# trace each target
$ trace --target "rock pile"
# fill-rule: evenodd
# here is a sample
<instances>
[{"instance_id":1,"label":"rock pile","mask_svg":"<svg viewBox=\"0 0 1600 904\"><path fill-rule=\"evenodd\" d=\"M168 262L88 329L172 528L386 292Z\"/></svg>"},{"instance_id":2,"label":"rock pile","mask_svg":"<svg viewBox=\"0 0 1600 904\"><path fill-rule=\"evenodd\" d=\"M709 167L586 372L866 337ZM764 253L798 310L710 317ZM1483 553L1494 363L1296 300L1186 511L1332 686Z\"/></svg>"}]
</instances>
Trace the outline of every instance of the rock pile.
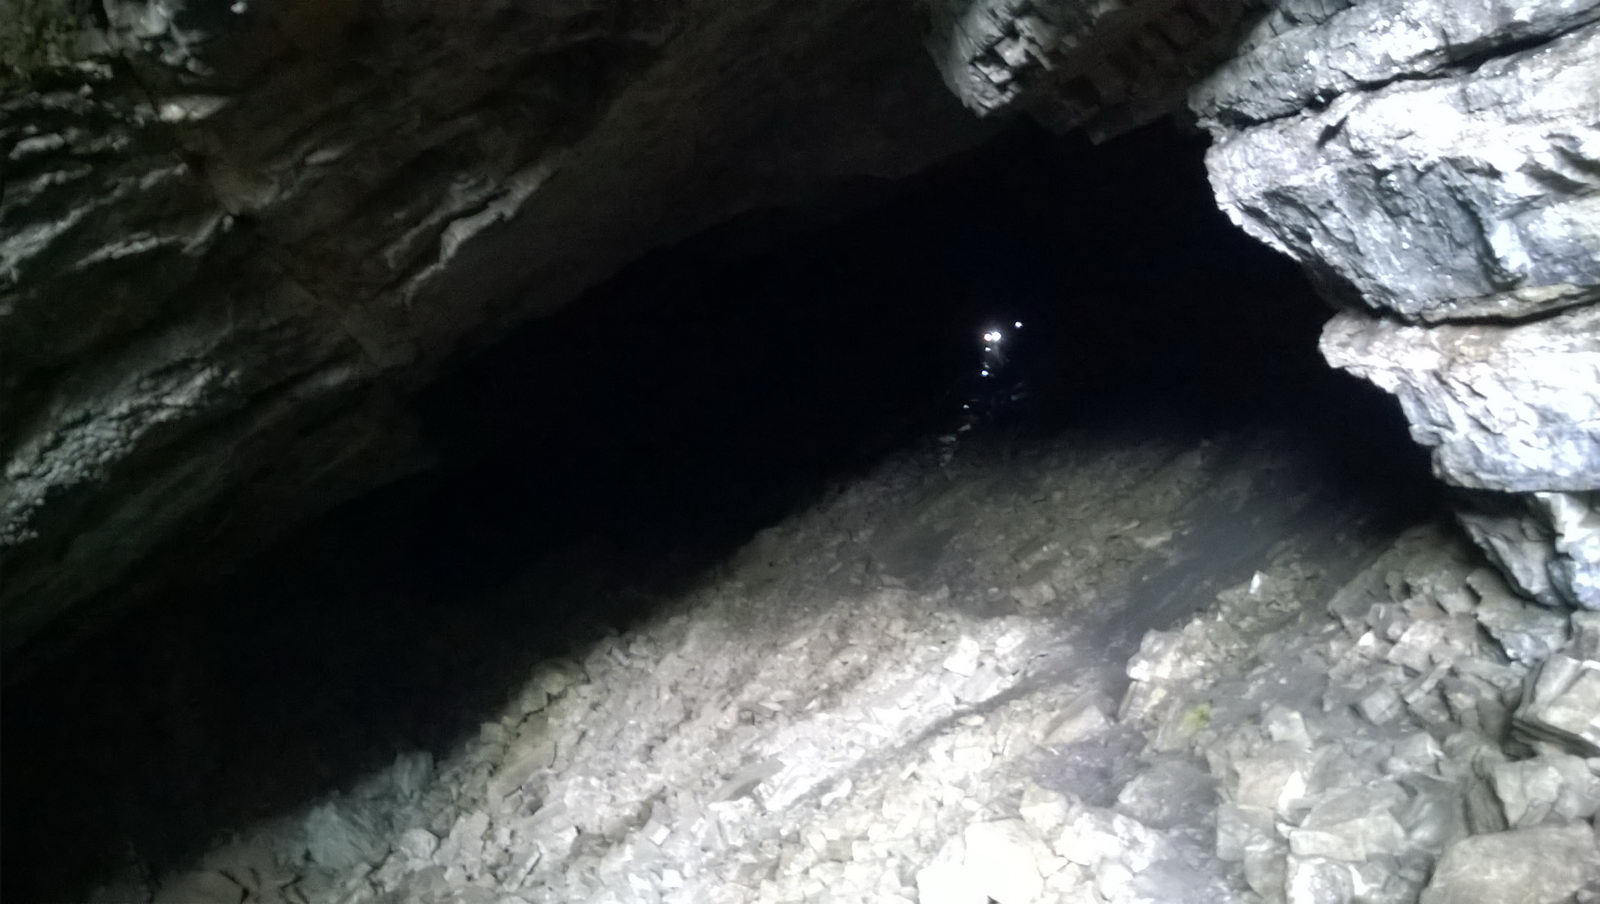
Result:
<instances>
[{"instance_id":1,"label":"rock pile","mask_svg":"<svg viewBox=\"0 0 1600 904\"><path fill-rule=\"evenodd\" d=\"M1169 619L1128 649L1093 616L1110 607L1114 625L1150 616L1134 607L1144 587L1194 550L1189 508L1213 492L1236 502L1241 483L1214 479L1222 462L1256 473L1249 449L1223 444L1217 454L1118 458L1143 491L1133 495L1075 452L1005 464L1009 486L968 461L900 463L758 538L721 571L638 626L604 632L536 670L497 717L439 761L413 752L358 786L245 833L148 890L135 883L106 888L98 900L178 902L481 902L485 904L869 901L929 904L1221 904L1242 901L1307 904L1600 901L1600 750L1600 614L1553 610L1522 601L1455 535L1432 526L1376 542L1348 523L1334 536L1367 550L1363 563L1330 578L1326 549L1293 534L1201 613ZM1076 503L1130 527L1126 544L1079 534L1068 514ZM911 561L938 582L912 587L890 565ZM1159 536L1138 530L1139 518L1173 527Z\"/></svg>"}]
</instances>

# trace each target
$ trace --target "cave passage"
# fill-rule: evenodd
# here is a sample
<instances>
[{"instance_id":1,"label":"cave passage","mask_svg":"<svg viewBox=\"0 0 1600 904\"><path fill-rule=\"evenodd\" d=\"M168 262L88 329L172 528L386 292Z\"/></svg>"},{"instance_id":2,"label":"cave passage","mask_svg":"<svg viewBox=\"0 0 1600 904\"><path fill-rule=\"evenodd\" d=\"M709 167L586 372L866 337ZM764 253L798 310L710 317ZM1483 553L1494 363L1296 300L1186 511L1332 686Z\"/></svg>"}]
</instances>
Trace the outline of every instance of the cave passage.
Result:
<instances>
[{"instance_id":1,"label":"cave passage","mask_svg":"<svg viewBox=\"0 0 1600 904\"><path fill-rule=\"evenodd\" d=\"M1306 573L1337 584L1395 530L1435 513L1426 462L1388 398L1321 362L1316 333L1329 314L1291 263L1242 235L1215 209L1201 164L1204 140L1165 123L1096 147L1018 123L968 154L906 181L842 184L806 207L755 212L637 262L561 314L534 322L452 370L420 397L434 466L304 526L225 579L176 591L158 607L133 613L7 688L4 749L6 901L77 899L117 874L154 884L232 834L286 819L416 750L442 765L464 744L480 742L541 661L585 661L599 645L640 654L634 628L673 612L693 625L696 601L734 576L750 600L789 599L797 619L814 603L879 588L984 624L1081 598L1050 619L1089 633L1102 657L1131 656L1145 630L1173 626L1289 548ZM1057 551L987 503L1077 511L1070 556L1096 566L1032 599ZM811 574L800 535L828 512L840 513L831 574ZM1111 786L1113 759L1052 760L1050 782ZM973 549L1013 528L1033 546L1011 550L1005 587ZM1066 660L1035 683L1087 672L1086 660ZM279 886L312 900L320 887L304 876ZM728 675L729 694L756 677Z\"/></svg>"}]
</instances>

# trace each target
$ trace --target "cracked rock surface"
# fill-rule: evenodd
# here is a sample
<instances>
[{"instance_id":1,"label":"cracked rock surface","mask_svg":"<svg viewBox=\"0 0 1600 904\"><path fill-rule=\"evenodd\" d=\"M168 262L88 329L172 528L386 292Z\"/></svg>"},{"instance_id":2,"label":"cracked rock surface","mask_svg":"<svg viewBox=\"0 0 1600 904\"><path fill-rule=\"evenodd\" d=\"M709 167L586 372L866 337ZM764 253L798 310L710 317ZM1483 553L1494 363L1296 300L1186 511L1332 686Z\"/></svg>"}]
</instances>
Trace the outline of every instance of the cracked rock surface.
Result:
<instances>
[{"instance_id":1,"label":"cracked rock surface","mask_svg":"<svg viewBox=\"0 0 1600 904\"><path fill-rule=\"evenodd\" d=\"M1599 488L1600 322L1593 316L1600 293L1600 155L1600 5L1588 2L1374 3L1285 3L1248 33L1238 54L1191 89L1189 105L1216 140L1206 159L1219 204L1246 231L1302 262L1328 297L1346 309L1328 325L1321 344L1327 360L1396 394L1411 423L1413 438L1433 450L1436 474L1450 485L1487 491L1463 497L1462 523L1524 594L1550 605L1595 606L1593 492Z\"/></svg>"}]
</instances>

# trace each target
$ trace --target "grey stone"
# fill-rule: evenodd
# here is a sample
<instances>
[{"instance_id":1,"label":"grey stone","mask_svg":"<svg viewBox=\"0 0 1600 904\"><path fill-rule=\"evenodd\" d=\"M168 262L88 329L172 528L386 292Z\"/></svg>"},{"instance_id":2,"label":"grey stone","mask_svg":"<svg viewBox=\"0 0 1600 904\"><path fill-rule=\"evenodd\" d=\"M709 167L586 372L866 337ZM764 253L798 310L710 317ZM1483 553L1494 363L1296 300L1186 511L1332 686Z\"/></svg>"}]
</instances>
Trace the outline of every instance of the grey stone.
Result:
<instances>
[{"instance_id":1,"label":"grey stone","mask_svg":"<svg viewBox=\"0 0 1600 904\"><path fill-rule=\"evenodd\" d=\"M1513 721L1518 729L1532 737L1546 739L1566 746L1580 756L1600 756L1600 662L1586 660L1580 661L1558 654L1549 658L1531 678L1523 703L1513 714Z\"/></svg>"},{"instance_id":2,"label":"grey stone","mask_svg":"<svg viewBox=\"0 0 1600 904\"><path fill-rule=\"evenodd\" d=\"M1300 823L1300 827L1289 834L1290 850L1298 856L1324 858L1348 861L1363 861L1374 855L1400 853L1405 842L1405 831L1391 811L1406 801L1406 795L1398 786L1386 783L1371 785L1334 792L1318 800Z\"/></svg>"},{"instance_id":3,"label":"grey stone","mask_svg":"<svg viewBox=\"0 0 1600 904\"><path fill-rule=\"evenodd\" d=\"M1321 345L1328 362L1371 381L1398 398L1417 441L1431 449L1435 473L1456 486L1501 491L1589 491L1600 476L1600 380L1600 306L1578 308L1533 323L1409 326L1354 312L1340 313L1325 327Z\"/></svg>"},{"instance_id":4,"label":"grey stone","mask_svg":"<svg viewBox=\"0 0 1600 904\"><path fill-rule=\"evenodd\" d=\"M1331 861L1318 856L1291 855L1286 863L1285 898L1288 904L1348 904L1355 900L1355 880L1351 868L1345 864Z\"/></svg>"},{"instance_id":5,"label":"grey stone","mask_svg":"<svg viewBox=\"0 0 1600 904\"><path fill-rule=\"evenodd\" d=\"M1420 904L1501 904L1512 901L1530 904L1555 904L1567 900L1586 884L1600 879L1600 851L1592 828L1580 822L1561 826L1544 826L1466 838L1453 843L1440 858L1432 879L1422 895Z\"/></svg>"},{"instance_id":6,"label":"grey stone","mask_svg":"<svg viewBox=\"0 0 1600 904\"><path fill-rule=\"evenodd\" d=\"M1496 574L1486 570L1481 570L1468 577L1468 582L1482 599L1474 612L1480 624L1501 646L1512 660L1531 666L1543 661L1566 644L1568 620L1565 615L1531 605L1513 595Z\"/></svg>"},{"instance_id":7,"label":"grey stone","mask_svg":"<svg viewBox=\"0 0 1600 904\"><path fill-rule=\"evenodd\" d=\"M1504 809L1507 822L1511 828L1522 828L1540 824L1549 817L1562 793L1563 775L1551 765L1536 760L1495 764L1491 769L1490 779L1492 786Z\"/></svg>"},{"instance_id":8,"label":"grey stone","mask_svg":"<svg viewBox=\"0 0 1600 904\"><path fill-rule=\"evenodd\" d=\"M1593 164L1597 99L1592 87L1600 78L1599 27L1574 30L1534 49L1516 52L1514 45L1484 64L1446 78L1396 81L1334 98L1328 106L1236 130L1218 122L1207 161L1220 205L1248 232L1317 269L1349 301L1361 300L1375 309L1423 321L1473 317L1525 317L1595 300L1600 282L1600 261L1585 244L1585 226L1595 215ZM1453 36L1431 23L1394 28L1390 35L1445 44ZM1553 483L1516 489L1592 489L1570 485L1577 475L1568 471L1565 486ZM1582 391L1576 380L1556 369L1548 372L1557 383ZM1501 35L1488 35L1485 46L1510 43ZM1199 100L1202 119L1216 115Z\"/></svg>"},{"instance_id":9,"label":"grey stone","mask_svg":"<svg viewBox=\"0 0 1600 904\"><path fill-rule=\"evenodd\" d=\"M1082 808L1074 813L1052 844L1055 854L1077 864L1096 870L1106 863L1118 863L1136 873L1169 855L1166 839L1138 821L1118 813L1098 808Z\"/></svg>"},{"instance_id":10,"label":"grey stone","mask_svg":"<svg viewBox=\"0 0 1600 904\"><path fill-rule=\"evenodd\" d=\"M1600 609L1600 493L1536 493L1519 496L1482 492L1461 495L1456 512L1463 526L1521 593L1547 606L1575 605L1591 610Z\"/></svg>"},{"instance_id":11,"label":"grey stone","mask_svg":"<svg viewBox=\"0 0 1600 904\"><path fill-rule=\"evenodd\" d=\"M1049 730L1044 739L1045 745L1058 746L1076 743L1095 736L1109 728L1111 723L1097 698L1090 696L1081 698L1068 707Z\"/></svg>"},{"instance_id":12,"label":"grey stone","mask_svg":"<svg viewBox=\"0 0 1600 904\"><path fill-rule=\"evenodd\" d=\"M1281 845L1274 828L1274 813L1270 810L1241 807L1226 802L1218 806L1216 814L1216 853L1219 859L1232 862L1243 861L1250 850L1270 849Z\"/></svg>"},{"instance_id":13,"label":"grey stone","mask_svg":"<svg viewBox=\"0 0 1600 904\"><path fill-rule=\"evenodd\" d=\"M389 851L389 845L383 837L383 827L366 811L349 807L337 800L314 807L304 819L303 828L306 848L311 862L331 870L348 870L360 864L377 865Z\"/></svg>"}]
</instances>

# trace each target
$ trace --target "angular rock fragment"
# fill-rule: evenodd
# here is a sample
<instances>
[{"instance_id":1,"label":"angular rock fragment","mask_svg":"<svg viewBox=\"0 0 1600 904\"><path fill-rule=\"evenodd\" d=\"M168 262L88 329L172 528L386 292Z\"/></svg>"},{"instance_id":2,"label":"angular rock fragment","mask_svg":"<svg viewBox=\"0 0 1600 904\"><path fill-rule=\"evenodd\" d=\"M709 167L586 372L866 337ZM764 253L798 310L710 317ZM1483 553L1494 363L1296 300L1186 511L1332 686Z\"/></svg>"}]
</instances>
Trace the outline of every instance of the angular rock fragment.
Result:
<instances>
[{"instance_id":1,"label":"angular rock fragment","mask_svg":"<svg viewBox=\"0 0 1600 904\"><path fill-rule=\"evenodd\" d=\"M1530 739L1552 741L1583 757L1600 756L1600 661L1574 659L1557 653L1548 659L1531 678L1521 706L1513 714L1513 721L1519 732Z\"/></svg>"},{"instance_id":2,"label":"angular rock fragment","mask_svg":"<svg viewBox=\"0 0 1600 904\"><path fill-rule=\"evenodd\" d=\"M1111 723L1095 697L1084 697L1069 706L1059 717L1044 739L1044 743L1049 746L1063 746L1075 743L1094 736L1109 728Z\"/></svg>"},{"instance_id":3,"label":"angular rock fragment","mask_svg":"<svg viewBox=\"0 0 1600 904\"><path fill-rule=\"evenodd\" d=\"M1388 782L1331 793L1318 801L1289 835L1290 848L1295 855L1345 861L1364 861L1374 855L1400 853L1405 843L1405 831L1390 811L1405 802L1405 793L1397 786Z\"/></svg>"},{"instance_id":4,"label":"angular rock fragment","mask_svg":"<svg viewBox=\"0 0 1600 904\"><path fill-rule=\"evenodd\" d=\"M1497 575L1487 570L1479 570L1468 577L1468 584L1479 594L1481 601L1475 612L1478 621L1501 646L1512 660L1531 666L1541 662L1564 645L1567 638L1568 619L1565 615L1528 604L1514 596Z\"/></svg>"},{"instance_id":5,"label":"angular rock fragment","mask_svg":"<svg viewBox=\"0 0 1600 904\"><path fill-rule=\"evenodd\" d=\"M1030 904L1042 893L1044 886L1040 868L1040 861L1049 858L1050 850L1030 833L1027 824L1021 820L1004 820L970 825L964 833L966 849L964 864L975 885L990 899L1000 904Z\"/></svg>"},{"instance_id":6,"label":"angular rock fragment","mask_svg":"<svg viewBox=\"0 0 1600 904\"><path fill-rule=\"evenodd\" d=\"M1556 826L1543 826L1464 838L1451 845L1439 860L1432 879L1422 894L1420 904L1505 904L1519 901L1528 904L1558 904L1569 899L1588 883L1600 881L1600 847L1592 827L1582 822Z\"/></svg>"},{"instance_id":7,"label":"angular rock fragment","mask_svg":"<svg viewBox=\"0 0 1600 904\"><path fill-rule=\"evenodd\" d=\"M327 869L346 870L361 864L376 865L388 852L388 845L382 836L381 827L363 811L336 801L317 806L306 816L303 828L305 834L307 851L312 862Z\"/></svg>"},{"instance_id":8,"label":"angular rock fragment","mask_svg":"<svg viewBox=\"0 0 1600 904\"><path fill-rule=\"evenodd\" d=\"M1572 605L1600 611L1600 492L1585 492L1541 492L1519 495L1486 492L1462 493L1457 497L1457 517L1473 539L1521 592L1545 606L1559 607Z\"/></svg>"}]
</instances>

